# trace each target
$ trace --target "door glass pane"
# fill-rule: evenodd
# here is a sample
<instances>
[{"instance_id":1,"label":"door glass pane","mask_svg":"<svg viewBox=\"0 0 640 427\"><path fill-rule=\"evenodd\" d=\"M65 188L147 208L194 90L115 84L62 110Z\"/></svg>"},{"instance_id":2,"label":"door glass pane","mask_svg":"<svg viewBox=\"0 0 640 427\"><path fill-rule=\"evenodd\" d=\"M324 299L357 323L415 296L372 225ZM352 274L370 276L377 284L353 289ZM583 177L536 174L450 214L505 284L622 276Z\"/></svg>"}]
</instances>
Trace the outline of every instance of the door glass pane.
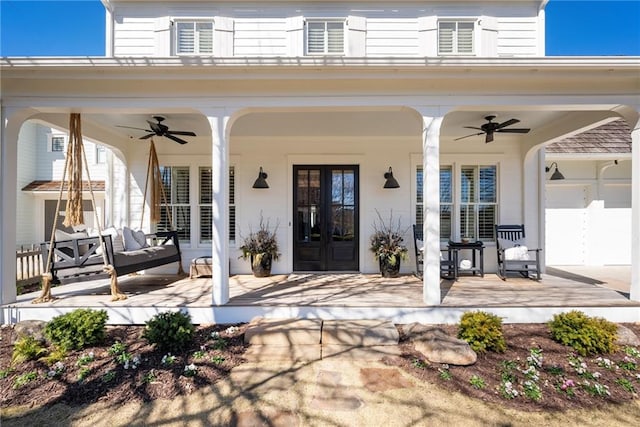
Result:
<instances>
[{"instance_id":1,"label":"door glass pane","mask_svg":"<svg viewBox=\"0 0 640 427\"><path fill-rule=\"evenodd\" d=\"M309 204L314 205L320 205L320 170L310 170L309 173L309 188L310 186L309 195Z\"/></svg>"},{"instance_id":2,"label":"door glass pane","mask_svg":"<svg viewBox=\"0 0 640 427\"><path fill-rule=\"evenodd\" d=\"M345 170L343 176L343 187L344 205L355 205L355 172L350 170Z\"/></svg>"},{"instance_id":3,"label":"door glass pane","mask_svg":"<svg viewBox=\"0 0 640 427\"><path fill-rule=\"evenodd\" d=\"M308 195L309 191L309 181L308 176L309 170L298 170L297 191L297 206L305 206L309 204L309 199Z\"/></svg>"},{"instance_id":4,"label":"door glass pane","mask_svg":"<svg viewBox=\"0 0 640 427\"><path fill-rule=\"evenodd\" d=\"M298 219L297 217L298 222L297 239L302 242L306 242L310 240L310 232L311 228L310 219L310 213L308 207L298 207L297 211Z\"/></svg>"},{"instance_id":5,"label":"door glass pane","mask_svg":"<svg viewBox=\"0 0 640 427\"><path fill-rule=\"evenodd\" d=\"M343 209L341 205L332 207L331 227L332 233L331 233L333 241L342 241L344 233L343 222Z\"/></svg>"},{"instance_id":6,"label":"door glass pane","mask_svg":"<svg viewBox=\"0 0 640 427\"><path fill-rule=\"evenodd\" d=\"M332 173L332 191L331 189L332 204L343 204L343 174L341 170L333 170Z\"/></svg>"},{"instance_id":7,"label":"door glass pane","mask_svg":"<svg viewBox=\"0 0 640 427\"><path fill-rule=\"evenodd\" d=\"M353 241L355 236L355 208L352 206L345 206L342 211L343 223L343 230L342 241Z\"/></svg>"}]
</instances>

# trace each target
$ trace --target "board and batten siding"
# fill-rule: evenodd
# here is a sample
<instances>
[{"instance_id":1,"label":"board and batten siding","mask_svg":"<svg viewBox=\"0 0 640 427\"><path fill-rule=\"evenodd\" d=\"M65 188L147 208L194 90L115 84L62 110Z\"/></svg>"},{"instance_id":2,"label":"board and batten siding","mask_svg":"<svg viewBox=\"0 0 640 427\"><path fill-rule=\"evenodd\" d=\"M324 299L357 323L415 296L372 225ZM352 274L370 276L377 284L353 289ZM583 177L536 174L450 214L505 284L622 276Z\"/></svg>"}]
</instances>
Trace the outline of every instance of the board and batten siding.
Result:
<instances>
[{"instance_id":1,"label":"board and batten siding","mask_svg":"<svg viewBox=\"0 0 640 427\"><path fill-rule=\"evenodd\" d=\"M467 5L435 2L423 4L390 2L386 4L376 2L374 7L367 7L366 3L314 3L304 2L292 4L284 3L258 4L254 2L240 3L159 3L115 4L112 46L115 56L174 56L171 20L180 19L213 19L216 31L223 26L226 34L214 34L214 56L237 56L248 57L271 56L304 56L304 36L292 37L292 23L297 18L342 18L347 19L346 56L396 57L401 56L437 56L437 37L435 32L426 35L419 22L426 19L431 22L430 29L435 30L439 19L476 19L476 56L535 56L544 51L539 45L544 38L539 32L544 30L539 21L537 8L528 3L503 5L487 2L471 2ZM349 17L357 17L357 33L349 24ZM365 41L359 47L360 38ZM430 47L424 47L425 39Z\"/></svg>"}]
</instances>

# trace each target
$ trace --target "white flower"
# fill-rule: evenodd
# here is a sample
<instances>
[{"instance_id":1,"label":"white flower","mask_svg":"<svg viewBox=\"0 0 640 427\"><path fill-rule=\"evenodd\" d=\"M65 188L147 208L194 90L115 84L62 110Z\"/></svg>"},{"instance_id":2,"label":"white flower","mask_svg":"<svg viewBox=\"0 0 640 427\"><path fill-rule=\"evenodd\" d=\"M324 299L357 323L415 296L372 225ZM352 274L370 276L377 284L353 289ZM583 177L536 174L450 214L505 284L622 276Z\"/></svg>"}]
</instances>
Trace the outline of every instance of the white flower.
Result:
<instances>
[{"instance_id":1,"label":"white flower","mask_svg":"<svg viewBox=\"0 0 640 427\"><path fill-rule=\"evenodd\" d=\"M211 333L211 338L216 339L218 339L220 337L220 333L216 331L215 331Z\"/></svg>"},{"instance_id":2,"label":"white flower","mask_svg":"<svg viewBox=\"0 0 640 427\"><path fill-rule=\"evenodd\" d=\"M225 331L226 334L231 335L235 333L239 330L239 328L235 326L229 326Z\"/></svg>"}]
</instances>

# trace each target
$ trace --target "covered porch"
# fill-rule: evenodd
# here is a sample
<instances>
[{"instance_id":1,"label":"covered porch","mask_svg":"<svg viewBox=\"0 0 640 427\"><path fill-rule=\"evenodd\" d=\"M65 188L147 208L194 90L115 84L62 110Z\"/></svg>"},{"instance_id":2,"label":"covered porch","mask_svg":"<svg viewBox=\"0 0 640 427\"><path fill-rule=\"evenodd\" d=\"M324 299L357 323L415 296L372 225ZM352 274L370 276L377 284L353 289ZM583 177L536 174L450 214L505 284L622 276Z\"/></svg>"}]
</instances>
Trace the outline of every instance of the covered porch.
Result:
<instances>
[{"instance_id":1,"label":"covered porch","mask_svg":"<svg viewBox=\"0 0 640 427\"><path fill-rule=\"evenodd\" d=\"M421 322L426 323L456 323L463 312L471 310L486 310L501 316L506 323L543 322L560 312L577 309L594 316L605 316L614 322L640 322L640 303L629 300L630 266L585 269L549 267L540 282L516 277L503 281L494 274L461 277L458 281L441 280L441 305L428 305L423 302L423 281L412 275L403 275L398 278L383 278L376 274L346 273L309 274L299 273L259 278L248 275L235 275L229 278L230 300L223 306L212 305L212 278L180 278L170 275L140 275L123 278L121 288L130 297L125 301L110 302L108 281L78 283L54 288L53 293L58 299L50 303L34 305L30 303L37 294L20 295L17 302L1 306L6 318L13 322L29 318L48 320L53 316L78 308L106 309L109 313L109 322L116 324L141 324L157 313L169 310L182 310L191 314L194 323L225 323L246 322L257 316L274 317L333 318L351 319L385 318L397 323Z\"/></svg>"}]
</instances>

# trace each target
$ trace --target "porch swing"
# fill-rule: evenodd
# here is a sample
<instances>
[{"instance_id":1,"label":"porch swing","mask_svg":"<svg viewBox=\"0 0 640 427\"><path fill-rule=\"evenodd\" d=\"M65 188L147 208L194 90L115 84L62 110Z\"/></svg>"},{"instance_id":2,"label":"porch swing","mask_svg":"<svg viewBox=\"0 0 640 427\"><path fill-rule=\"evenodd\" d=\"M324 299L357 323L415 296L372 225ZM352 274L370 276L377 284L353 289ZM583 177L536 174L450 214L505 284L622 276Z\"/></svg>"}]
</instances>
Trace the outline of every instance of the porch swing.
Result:
<instances>
[{"instance_id":1,"label":"porch swing","mask_svg":"<svg viewBox=\"0 0 640 427\"><path fill-rule=\"evenodd\" d=\"M151 137L140 228L142 228L147 191L151 186L151 224L160 222L160 201L164 203L171 230L146 234L140 231L134 232L130 230L124 245L115 241L123 237L103 230L98 217L94 195L82 140L80 114L72 113L70 117L70 134L62 180L58 197L50 240L41 244L43 258L46 262L42 282L42 294L31 303L40 303L52 301L51 288L52 284L71 283L108 276L110 280L111 301L127 299L126 295L120 292L117 277L171 263L178 262L178 275L184 275L181 260L178 233L174 228L170 209L167 202L154 143ZM82 165L84 160L85 168L97 232L95 236L73 234L60 238L56 238L56 230L57 218L61 203L64 185L68 182L67 204L63 224L66 228L84 224L82 204ZM126 247L127 239L130 243L130 248Z\"/></svg>"}]
</instances>

